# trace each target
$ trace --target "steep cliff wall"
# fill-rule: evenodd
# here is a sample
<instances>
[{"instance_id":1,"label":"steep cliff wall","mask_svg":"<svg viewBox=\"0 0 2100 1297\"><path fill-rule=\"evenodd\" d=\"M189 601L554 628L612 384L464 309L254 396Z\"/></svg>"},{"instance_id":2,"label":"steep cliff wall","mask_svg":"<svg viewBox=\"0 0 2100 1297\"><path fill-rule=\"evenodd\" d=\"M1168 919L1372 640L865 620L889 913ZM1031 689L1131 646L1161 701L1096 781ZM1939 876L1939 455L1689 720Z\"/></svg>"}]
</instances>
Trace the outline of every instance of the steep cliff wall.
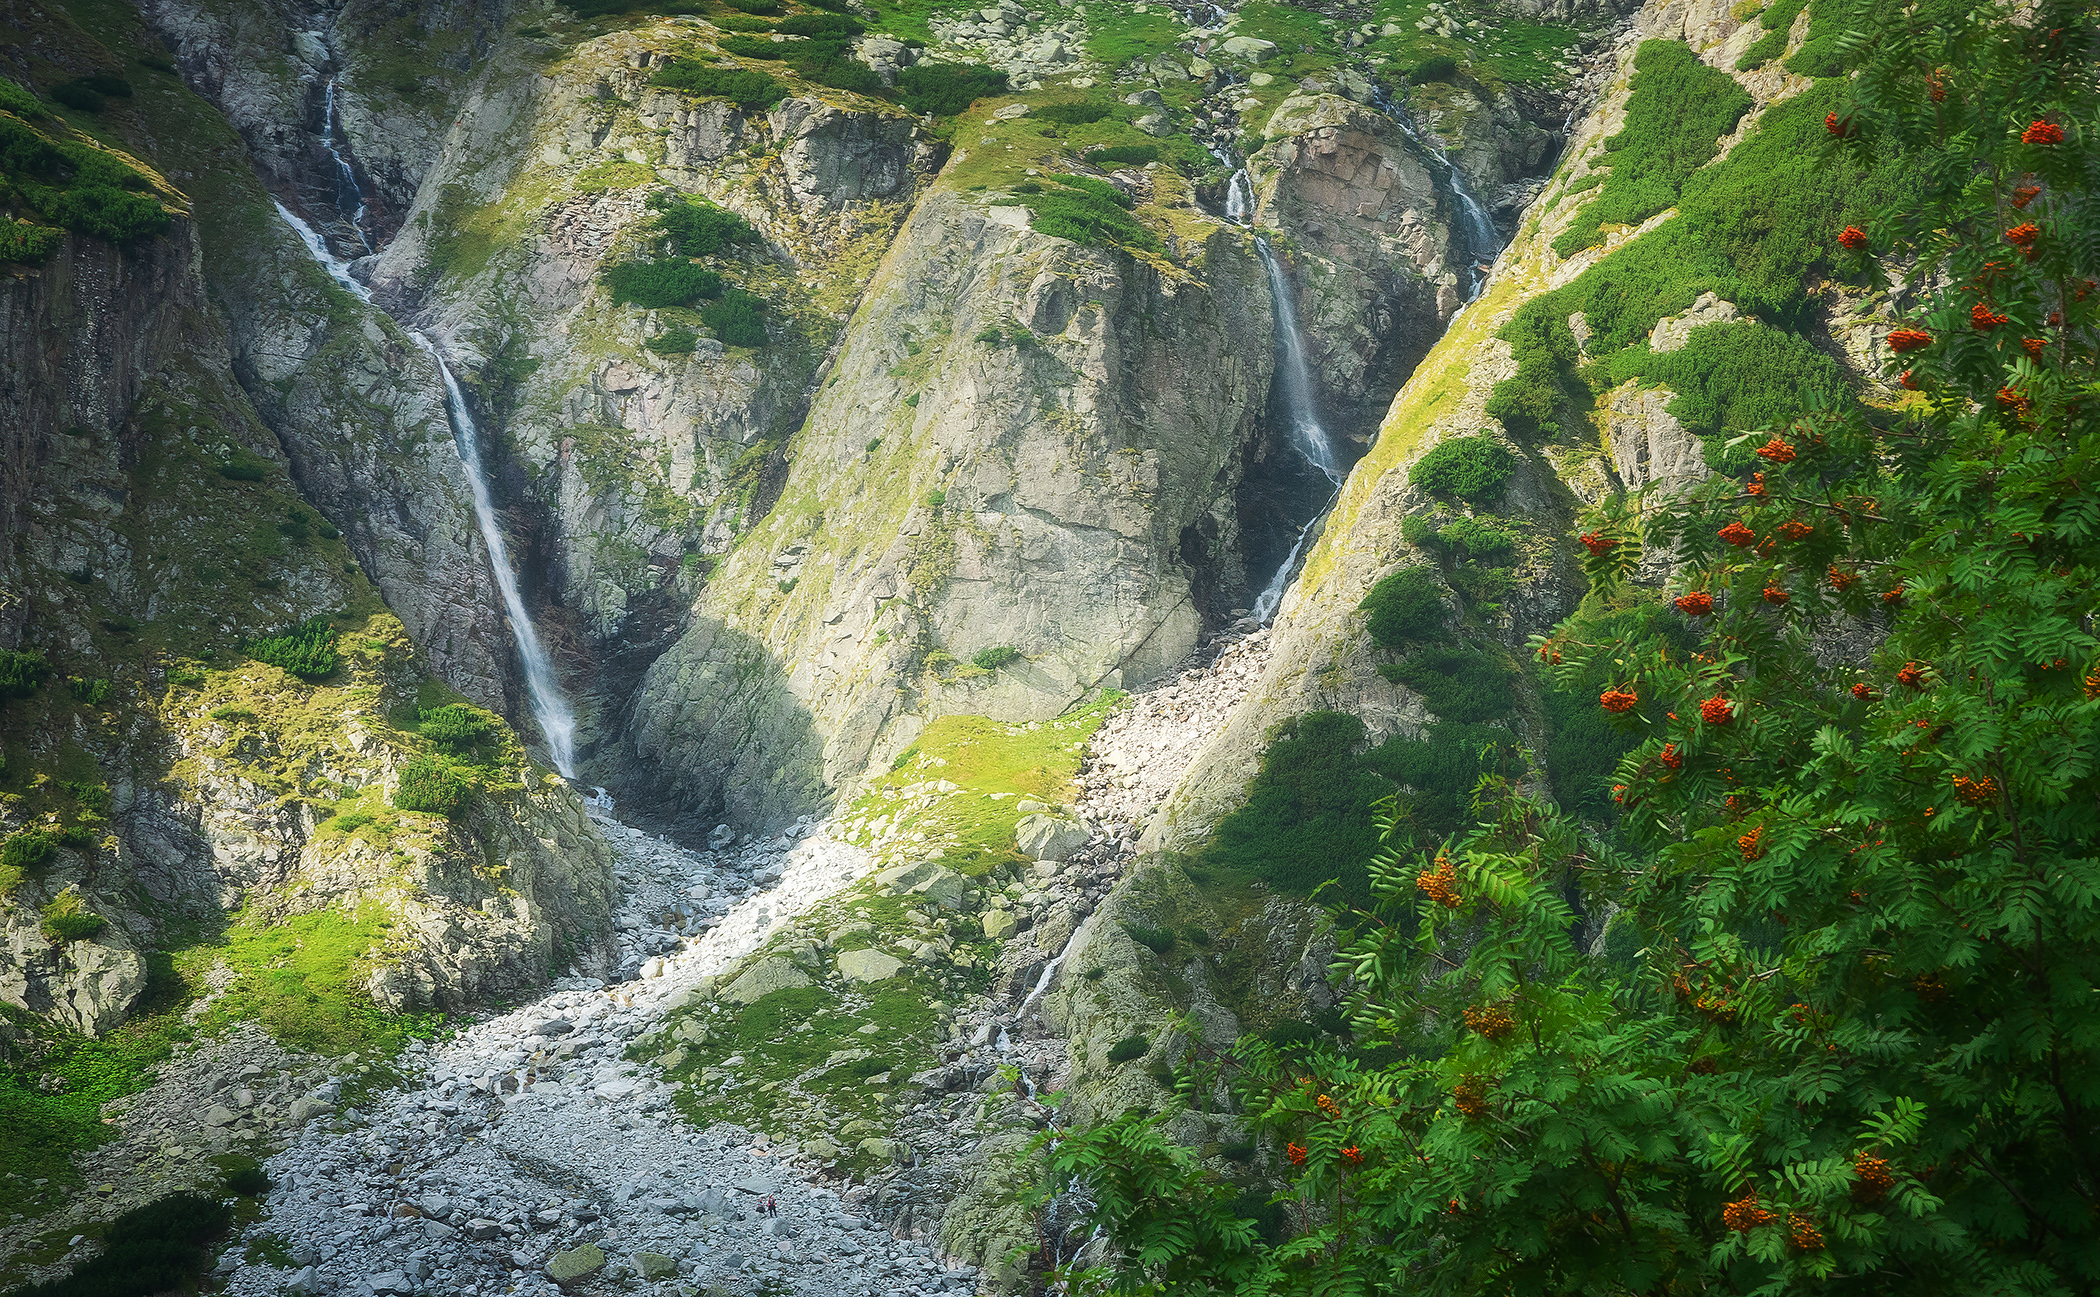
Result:
<instances>
[{"instance_id":1,"label":"steep cliff wall","mask_svg":"<svg viewBox=\"0 0 2100 1297\"><path fill-rule=\"evenodd\" d=\"M1488 282L1396 396L1371 451L1355 468L1301 579L1284 602L1267 674L1148 829L1148 844L1195 844L1242 800L1276 725L1308 711L1346 711L1364 720L1369 740L1419 735L1432 719L1419 692L1379 672L1396 654L1369 634L1362 605L1381 580L1412 566L1436 571L1442 627L1428 643L1520 646L1570 612L1583 590L1567 538L1575 510L1622 490L1697 480L1718 460L1722 435L1756 424L1768 395L1863 384L1877 306L1823 280L1840 211L1880 177L1809 181L1799 165L1823 118L1814 81L1776 55L1743 60L1766 34L1756 20L1714 3L1645 6L1618 45L1616 74ZM1442 494L1410 472L1439 443L1483 435L1509 457L1511 473L1499 492L1473 501ZM1695 164L1674 180L1682 205L1639 207L1609 187L1610 167L1676 130ZM1484 587L1433 533L1459 514L1488 521L1513 539L1503 574ZM1551 747L1548 722L1528 704L1509 723L1545 759ZM1629 125L1629 107L1646 84L1647 115ZM1604 771L1561 771L1587 789ZM1787 35L1786 50L1801 50L1806 21Z\"/></svg>"},{"instance_id":2,"label":"steep cliff wall","mask_svg":"<svg viewBox=\"0 0 2100 1297\"><path fill-rule=\"evenodd\" d=\"M345 973L380 1004L411 1009L534 984L555 960L589 959L609 926L610 863L570 791L530 766L510 732L484 713L475 742L449 752L417 733L421 709L461 700L431 679L431 664L356 561L362 503L338 513L325 488L301 493L298 443L278 441L237 379L241 331L226 320L251 302L215 291L280 275L267 306L297 332L323 352L398 356L407 341L290 258L226 127L169 77L98 113L38 119L48 140L123 147L172 216L165 232L112 242L72 232L0 283L10 455L3 494L6 712L0 803L7 958L0 984L5 999L92 1033L121 1020L146 986L146 951L174 946L242 949L238 934L313 915L348 926ZM105 23L93 35L52 11L7 49L25 85L49 85L77 67L155 57L142 25ZM442 758L482 789L452 820L391 805L405 764ZM303 625L312 644L295 675L266 662L269 638ZM357 416L370 421L386 387L375 379ZM434 444L458 464L440 414ZM213 207L213 222L191 222L198 205ZM277 396L297 385L271 374Z\"/></svg>"}]
</instances>

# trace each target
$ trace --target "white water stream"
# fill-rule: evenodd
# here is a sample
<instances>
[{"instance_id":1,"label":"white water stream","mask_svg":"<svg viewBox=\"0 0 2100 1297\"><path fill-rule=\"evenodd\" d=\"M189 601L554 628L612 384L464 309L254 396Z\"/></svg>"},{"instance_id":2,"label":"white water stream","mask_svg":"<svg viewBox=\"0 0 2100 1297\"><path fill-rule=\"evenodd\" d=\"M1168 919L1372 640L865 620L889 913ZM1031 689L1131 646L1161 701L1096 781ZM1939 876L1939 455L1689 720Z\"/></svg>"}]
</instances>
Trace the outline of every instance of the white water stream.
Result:
<instances>
[{"instance_id":1,"label":"white water stream","mask_svg":"<svg viewBox=\"0 0 2100 1297\"><path fill-rule=\"evenodd\" d=\"M444 356L426 334L408 328L408 336L435 361L443 381L443 404L453 431L455 447L465 469L477 523L487 550L525 677L529 701L554 766L564 778L575 778L575 715L560 686L551 659L525 605L506 540L499 526L480 450L478 424ZM273 199L278 214L298 236L311 255L340 285L368 304L374 304L370 292L328 248L324 239L313 227Z\"/></svg>"}]
</instances>

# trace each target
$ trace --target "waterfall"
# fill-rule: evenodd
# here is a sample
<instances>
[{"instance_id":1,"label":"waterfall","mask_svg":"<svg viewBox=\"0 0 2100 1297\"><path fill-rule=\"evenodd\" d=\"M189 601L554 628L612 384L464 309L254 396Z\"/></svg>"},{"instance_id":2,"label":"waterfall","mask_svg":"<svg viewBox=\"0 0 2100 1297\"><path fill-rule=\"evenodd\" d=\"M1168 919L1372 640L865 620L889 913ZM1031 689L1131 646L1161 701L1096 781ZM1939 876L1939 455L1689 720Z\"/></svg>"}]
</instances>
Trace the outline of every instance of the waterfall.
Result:
<instances>
[{"instance_id":1,"label":"waterfall","mask_svg":"<svg viewBox=\"0 0 2100 1297\"><path fill-rule=\"evenodd\" d=\"M1341 486L1343 475L1331 441L1317 416L1302 333L1298 325L1293 292L1280 264L1264 238L1256 236L1255 245L1264 267L1271 293L1276 332L1277 372L1293 445L1331 484L1335 493L1299 531L1288 554L1254 603L1253 616L1258 623L1267 624L1274 616L1305 547ZM1234 179L1243 184L1244 173Z\"/></svg>"},{"instance_id":2,"label":"waterfall","mask_svg":"<svg viewBox=\"0 0 2100 1297\"><path fill-rule=\"evenodd\" d=\"M376 252L364 229L367 204L342 147L347 142L336 103L337 78L331 75L324 84L324 116L321 140L336 166L336 205L339 213L347 213L345 219L366 253Z\"/></svg>"},{"instance_id":3,"label":"waterfall","mask_svg":"<svg viewBox=\"0 0 2100 1297\"><path fill-rule=\"evenodd\" d=\"M410 334L436 361L444 384L446 410L455 435L455 444L467 474L476 517L506 609L524 672L532 709L558 772L566 778L574 778L574 715L557 679L553 665L525 606L503 534L497 522L481 456L478 427L448 364L435 346L418 331Z\"/></svg>"},{"instance_id":4,"label":"waterfall","mask_svg":"<svg viewBox=\"0 0 2100 1297\"><path fill-rule=\"evenodd\" d=\"M525 606L505 539L497 520L480 450L478 425L450 368L437 346L419 330L408 329L408 337L435 361L443 382L443 403L469 484L472 503L523 668L530 704L556 770L566 778L574 778L574 713L562 691L550 657ZM313 227L273 199L280 216L333 279L363 302L372 303L371 291L354 278Z\"/></svg>"}]
</instances>

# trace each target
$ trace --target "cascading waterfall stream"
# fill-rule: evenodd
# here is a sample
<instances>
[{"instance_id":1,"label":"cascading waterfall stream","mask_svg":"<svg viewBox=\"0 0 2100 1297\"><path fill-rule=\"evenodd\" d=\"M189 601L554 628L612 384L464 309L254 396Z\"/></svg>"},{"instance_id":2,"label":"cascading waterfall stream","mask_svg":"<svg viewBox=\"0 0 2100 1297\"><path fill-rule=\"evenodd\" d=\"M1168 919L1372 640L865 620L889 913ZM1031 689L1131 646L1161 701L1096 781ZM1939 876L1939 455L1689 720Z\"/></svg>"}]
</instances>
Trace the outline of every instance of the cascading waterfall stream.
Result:
<instances>
[{"instance_id":1,"label":"cascading waterfall stream","mask_svg":"<svg viewBox=\"0 0 2100 1297\"><path fill-rule=\"evenodd\" d=\"M336 167L336 204L339 213L347 213L345 220L367 255L376 251L364 227L368 205L355 177L355 172L341 149L346 140L336 101L337 78L331 75L324 84L324 113L320 138Z\"/></svg>"},{"instance_id":2,"label":"cascading waterfall stream","mask_svg":"<svg viewBox=\"0 0 2100 1297\"><path fill-rule=\"evenodd\" d=\"M497 518L480 451L478 425L444 356L430 339L418 330L406 329L410 338L435 361L442 379L444 405L469 485L472 503L523 668L530 705L556 770L567 779L576 777L574 739L576 724L573 711L559 684L552 662L524 603L515 568ZM323 237L307 223L273 199L280 216L333 279L364 302L375 305L369 290L351 275L347 266L330 252Z\"/></svg>"}]
</instances>

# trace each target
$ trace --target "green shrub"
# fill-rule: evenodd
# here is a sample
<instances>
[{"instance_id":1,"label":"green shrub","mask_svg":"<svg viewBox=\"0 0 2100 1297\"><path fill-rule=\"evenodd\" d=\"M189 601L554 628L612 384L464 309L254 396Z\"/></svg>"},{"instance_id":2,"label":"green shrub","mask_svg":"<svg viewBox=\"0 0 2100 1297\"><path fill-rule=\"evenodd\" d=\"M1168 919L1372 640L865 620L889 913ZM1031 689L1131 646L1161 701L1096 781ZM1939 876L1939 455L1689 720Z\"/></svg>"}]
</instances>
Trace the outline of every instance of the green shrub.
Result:
<instances>
[{"instance_id":1,"label":"green shrub","mask_svg":"<svg viewBox=\"0 0 2100 1297\"><path fill-rule=\"evenodd\" d=\"M0 77L0 111L8 112L29 120L37 120L47 115L42 105L31 92L6 77Z\"/></svg>"},{"instance_id":2,"label":"green shrub","mask_svg":"<svg viewBox=\"0 0 2100 1297\"><path fill-rule=\"evenodd\" d=\"M1739 58L1735 65L1737 70L1744 71L1760 67L1784 52L1790 28L1800 13L1807 5L1807 0L1775 0L1761 14L1760 22L1766 33Z\"/></svg>"},{"instance_id":3,"label":"green shrub","mask_svg":"<svg viewBox=\"0 0 2100 1297\"><path fill-rule=\"evenodd\" d=\"M1366 629L1376 642L1385 647L1394 648L1436 636L1443 628L1447 614L1434 570L1426 565L1415 565L1388 575L1373 586L1359 606L1367 614Z\"/></svg>"},{"instance_id":4,"label":"green shrub","mask_svg":"<svg viewBox=\"0 0 2100 1297\"><path fill-rule=\"evenodd\" d=\"M1107 1058L1109 1062L1118 1064L1139 1058L1149 1053L1151 1046L1148 1038L1141 1035L1133 1035L1120 1040L1108 1049Z\"/></svg>"},{"instance_id":5,"label":"green shrub","mask_svg":"<svg viewBox=\"0 0 2100 1297\"><path fill-rule=\"evenodd\" d=\"M211 1258L209 1244L226 1230L232 1217L228 1206L198 1193L184 1192L167 1196L118 1216L104 1231L102 1252L76 1266L69 1276L15 1289L9 1297L146 1297L150 1294L194 1291Z\"/></svg>"},{"instance_id":6,"label":"green shrub","mask_svg":"<svg viewBox=\"0 0 2100 1297\"><path fill-rule=\"evenodd\" d=\"M123 78L107 74L89 74L75 79L77 83L85 86L95 92L109 97L130 98L134 93L134 88L131 83Z\"/></svg>"},{"instance_id":7,"label":"green shrub","mask_svg":"<svg viewBox=\"0 0 2100 1297\"><path fill-rule=\"evenodd\" d=\"M692 329L679 326L646 340L642 345L653 353L661 355L678 355L689 354L696 350L699 335Z\"/></svg>"},{"instance_id":8,"label":"green shrub","mask_svg":"<svg viewBox=\"0 0 2100 1297\"><path fill-rule=\"evenodd\" d=\"M1044 105L1033 110L1032 116L1039 120L1061 125L1087 125L1101 121L1112 115L1113 109L1105 103L1083 102Z\"/></svg>"},{"instance_id":9,"label":"green shrub","mask_svg":"<svg viewBox=\"0 0 2100 1297\"><path fill-rule=\"evenodd\" d=\"M51 88L50 95L52 99L66 107L85 112L101 113L107 105L105 99L91 88L75 81L60 84Z\"/></svg>"},{"instance_id":10,"label":"green shrub","mask_svg":"<svg viewBox=\"0 0 2100 1297\"><path fill-rule=\"evenodd\" d=\"M1545 758L1554 798L1566 812L1594 820L1609 821L1617 810L1611 794L1612 775L1621 757L1639 743L1638 735L1622 726L1612 725L1595 700L1595 692L1574 693L1557 690L1548 684L1540 689L1546 724Z\"/></svg>"},{"instance_id":11,"label":"green shrub","mask_svg":"<svg viewBox=\"0 0 2100 1297\"><path fill-rule=\"evenodd\" d=\"M783 34L818 38L847 39L861 35L867 30L863 24L843 14L797 14L779 22L778 29Z\"/></svg>"},{"instance_id":12,"label":"green shrub","mask_svg":"<svg viewBox=\"0 0 2100 1297\"><path fill-rule=\"evenodd\" d=\"M1126 922L1122 926L1126 932L1135 942L1152 950L1157 954L1164 955L1171 950L1176 940L1175 936L1170 930Z\"/></svg>"},{"instance_id":13,"label":"green shrub","mask_svg":"<svg viewBox=\"0 0 2100 1297\"><path fill-rule=\"evenodd\" d=\"M466 704L454 703L420 711L418 730L423 737L456 752L470 750L496 734L498 722L490 713Z\"/></svg>"},{"instance_id":14,"label":"green shrub","mask_svg":"<svg viewBox=\"0 0 2100 1297\"><path fill-rule=\"evenodd\" d=\"M1501 772L1513 778L1526 772L1517 741L1510 732L1494 726L1444 722L1427 727L1421 740L1393 739L1365 755L1366 767L1410 790L1402 800L1407 816L1416 829L1416 845L1425 847L1471 821L1470 797L1482 774Z\"/></svg>"},{"instance_id":15,"label":"green shrub","mask_svg":"<svg viewBox=\"0 0 2100 1297\"><path fill-rule=\"evenodd\" d=\"M335 632L328 616L318 616L280 635L251 641L246 650L249 657L278 667L305 680L319 680L331 674L339 664Z\"/></svg>"},{"instance_id":16,"label":"green shrub","mask_svg":"<svg viewBox=\"0 0 2100 1297\"><path fill-rule=\"evenodd\" d=\"M701 300L721 296L724 286L720 275L711 269L686 261L665 260L661 261L620 263L601 273L615 305L634 304L647 309L688 306Z\"/></svg>"},{"instance_id":17,"label":"green shrub","mask_svg":"<svg viewBox=\"0 0 2100 1297\"><path fill-rule=\"evenodd\" d=\"M177 73L178 69L173 60L164 56L155 54L146 54L138 57L136 61L139 65L155 71L171 74ZM544 31L539 34L544 35Z\"/></svg>"},{"instance_id":18,"label":"green shrub","mask_svg":"<svg viewBox=\"0 0 2100 1297\"><path fill-rule=\"evenodd\" d=\"M11 835L0 846L0 865L10 870L33 869L45 862L62 844L60 836L46 829L27 829Z\"/></svg>"},{"instance_id":19,"label":"green shrub","mask_svg":"<svg viewBox=\"0 0 2100 1297\"><path fill-rule=\"evenodd\" d=\"M853 57L843 43L811 41L801 43L800 49L789 56L789 64L799 76L814 83L859 94L873 96L883 93L886 88L880 76L869 67Z\"/></svg>"},{"instance_id":20,"label":"green shrub","mask_svg":"<svg viewBox=\"0 0 2100 1297\"><path fill-rule=\"evenodd\" d=\"M1329 899L1360 905L1370 898L1364 864L1377 846L1372 804L1395 791L1390 782L1371 769L1354 753L1366 731L1357 716L1336 712L1312 712L1282 724L1264 754L1245 803L1222 821L1200 858L1206 866L1223 866L1258 875L1274 888L1305 894L1331 879L1340 883L1340 895Z\"/></svg>"},{"instance_id":21,"label":"green shrub","mask_svg":"<svg viewBox=\"0 0 2100 1297\"><path fill-rule=\"evenodd\" d=\"M36 691L50 672L49 664L39 650L16 651L0 649L0 699L28 697Z\"/></svg>"},{"instance_id":22,"label":"green shrub","mask_svg":"<svg viewBox=\"0 0 2100 1297\"><path fill-rule=\"evenodd\" d=\"M1497 498L1515 468L1515 458L1508 449L1492 438L1485 436L1467 436L1448 439L1438 444L1409 469L1409 483L1430 492L1455 497L1477 504Z\"/></svg>"},{"instance_id":23,"label":"green shrub","mask_svg":"<svg viewBox=\"0 0 2100 1297\"><path fill-rule=\"evenodd\" d=\"M68 189L43 208L48 215L65 227L119 245L129 244L143 238L162 233L168 228L170 218L156 198L108 186L85 186Z\"/></svg>"},{"instance_id":24,"label":"green shrub","mask_svg":"<svg viewBox=\"0 0 2100 1297\"><path fill-rule=\"evenodd\" d=\"M709 303L700 310L701 318L723 343L734 346L761 347L768 343L764 314L765 302L761 299L740 289L729 289L719 301Z\"/></svg>"},{"instance_id":25,"label":"green shrub","mask_svg":"<svg viewBox=\"0 0 2100 1297\"><path fill-rule=\"evenodd\" d=\"M1236 1143L1221 1145L1218 1155L1229 1161L1243 1165L1250 1163L1253 1159L1256 1152L1256 1145L1250 1142L1236 1142Z\"/></svg>"},{"instance_id":26,"label":"green shrub","mask_svg":"<svg viewBox=\"0 0 2100 1297\"><path fill-rule=\"evenodd\" d=\"M971 658L975 666L987 671L993 671L1020 660L1024 657L1019 649L1011 646L997 646L980 650Z\"/></svg>"},{"instance_id":27,"label":"green shrub","mask_svg":"<svg viewBox=\"0 0 2100 1297\"><path fill-rule=\"evenodd\" d=\"M1378 670L1385 679L1411 688L1421 696L1426 707L1445 722L1472 723L1506 717L1512 708L1514 675L1507 667L1481 651L1431 648L1416 653L1403 663L1382 665Z\"/></svg>"},{"instance_id":28,"label":"green shrub","mask_svg":"<svg viewBox=\"0 0 2100 1297\"><path fill-rule=\"evenodd\" d=\"M1094 177L1058 176L1052 178L1061 188L1024 195L1020 201L1032 211L1031 226L1038 232L1092 246L1122 246L1158 251L1161 245L1155 235L1129 214L1135 201L1107 182Z\"/></svg>"},{"instance_id":29,"label":"green shrub","mask_svg":"<svg viewBox=\"0 0 2100 1297\"><path fill-rule=\"evenodd\" d=\"M1488 564L1506 563L1515 557L1517 536L1491 520L1478 518L1461 518L1437 531L1438 539L1472 559Z\"/></svg>"},{"instance_id":30,"label":"green shrub","mask_svg":"<svg viewBox=\"0 0 2100 1297\"><path fill-rule=\"evenodd\" d=\"M713 19L714 25L727 31L743 33L758 32L769 32L775 30L777 20L753 16L722 16Z\"/></svg>"},{"instance_id":31,"label":"green shrub","mask_svg":"<svg viewBox=\"0 0 2100 1297\"><path fill-rule=\"evenodd\" d=\"M946 490L936 488L927 492L923 499L928 508L937 510L943 507L946 501Z\"/></svg>"},{"instance_id":32,"label":"green shrub","mask_svg":"<svg viewBox=\"0 0 2100 1297\"><path fill-rule=\"evenodd\" d=\"M1667 411L1702 437L1785 424L1816 397L1841 398L1848 385L1838 364L1804 337L1750 322L1708 324L1692 331L1682 349L1657 354L1638 344L1614 356L1607 367L1614 384L1635 377L1646 383L1666 385L1678 392Z\"/></svg>"},{"instance_id":33,"label":"green shrub","mask_svg":"<svg viewBox=\"0 0 2100 1297\"><path fill-rule=\"evenodd\" d=\"M61 893L41 910L41 932L52 944L68 944L93 937L108 927L107 920L90 911L77 892L69 890Z\"/></svg>"},{"instance_id":34,"label":"green shrub","mask_svg":"<svg viewBox=\"0 0 2100 1297\"><path fill-rule=\"evenodd\" d=\"M1124 145L1092 149L1083 156L1090 165L1101 166L1140 166L1157 161L1162 153L1158 145Z\"/></svg>"},{"instance_id":35,"label":"green shrub","mask_svg":"<svg viewBox=\"0 0 2100 1297\"><path fill-rule=\"evenodd\" d=\"M1212 937L1208 930L1197 924L1191 923L1184 926L1180 934L1182 939L1197 947L1208 947L1212 942Z\"/></svg>"},{"instance_id":36,"label":"green shrub","mask_svg":"<svg viewBox=\"0 0 2100 1297\"><path fill-rule=\"evenodd\" d=\"M402 767L392 803L399 810L455 817L468 807L473 791L471 781L450 761L433 757L411 761Z\"/></svg>"},{"instance_id":37,"label":"green shrub","mask_svg":"<svg viewBox=\"0 0 2100 1297\"><path fill-rule=\"evenodd\" d=\"M252 1198L267 1195L274 1186L270 1178L260 1165L251 1159L244 1159L242 1163L235 1166L228 1172L225 1181L226 1192L242 1197Z\"/></svg>"},{"instance_id":38,"label":"green shrub","mask_svg":"<svg viewBox=\"0 0 2100 1297\"><path fill-rule=\"evenodd\" d=\"M206 715L210 719L225 722L251 721L258 719L257 714L250 708L236 704L228 704L212 708Z\"/></svg>"},{"instance_id":39,"label":"green shrub","mask_svg":"<svg viewBox=\"0 0 2100 1297\"><path fill-rule=\"evenodd\" d=\"M1410 83L1418 85L1436 82L1451 82L1460 70L1455 58L1445 55L1436 55L1425 59L1408 70L1405 75Z\"/></svg>"},{"instance_id":40,"label":"green shrub","mask_svg":"<svg viewBox=\"0 0 2100 1297\"><path fill-rule=\"evenodd\" d=\"M1719 138L1732 132L1754 101L1728 74L1705 64L1688 46L1676 41L1645 41L1637 53L1624 130L1603 142L1611 170L1597 196L1582 209L1571 228L1556 239L1552 247L1562 257L1603 241L1603 224L1635 225L1675 205L1686 179L1717 155Z\"/></svg>"},{"instance_id":41,"label":"green shrub","mask_svg":"<svg viewBox=\"0 0 2100 1297\"><path fill-rule=\"evenodd\" d=\"M903 69L897 77L898 100L913 113L952 116L965 112L975 100L1002 92L1007 88L1008 74L992 68L973 64L922 62Z\"/></svg>"},{"instance_id":42,"label":"green shrub","mask_svg":"<svg viewBox=\"0 0 2100 1297\"><path fill-rule=\"evenodd\" d=\"M669 238L672 250L680 256L691 257L709 256L732 244L757 242L759 236L754 227L741 216L701 199L680 196L667 191L660 191L648 200L648 206L658 212L657 225Z\"/></svg>"},{"instance_id":43,"label":"green shrub","mask_svg":"<svg viewBox=\"0 0 2100 1297\"><path fill-rule=\"evenodd\" d=\"M739 34L727 37L718 42L719 48L725 53L736 57L775 61L784 61L790 53L790 43L774 41L764 36Z\"/></svg>"},{"instance_id":44,"label":"green shrub","mask_svg":"<svg viewBox=\"0 0 2100 1297\"><path fill-rule=\"evenodd\" d=\"M694 60L678 59L671 62L652 76L650 84L701 97L719 97L736 101L743 108L754 111L769 110L787 97L787 88L773 78L762 73L743 69L718 68Z\"/></svg>"},{"instance_id":45,"label":"green shrub","mask_svg":"<svg viewBox=\"0 0 2100 1297\"><path fill-rule=\"evenodd\" d=\"M1523 306L1499 335L1511 343L1518 366L1516 375L1497 385L1486 408L1515 434L1525 437L1553 431L1562 405L1590 399L1568 317L1580 310L1592 331L1587 350L1607 376L1618 353L1641 342L1659 319L1685 311L1702 292L1714 292L1772 328L1789 330L1808 324L1811 287L1830 278L1841 254L1834 237L1845 224L1869 221L1874 209L1894 200L1913 179L1894 161L1868 168L1845 156L1823 164L1824 116L1845 106L1843 84L1822 83L1765 111L1754 130L1725 159L1686 178L1677 217L1604 258L1572 282ZM1762 363L1755 367L1770 379L1787 381L1787 376ZM1737 404L1767 404L1770 398L1745 396Z\"/></svg>"},{"instance_id":46,"label":"green shrub","mask_svg":"<svg viewBox=\"0 0 2100 1297\"><path fill-rule=\"evenodd\" d=\"M778 15L783 11L778 0L720 0L731 8L747 14L762 15Z\"/></svg>"},{"instance_id":47,"label":"green shrub","mask_svg":"<svg viewBox=\"0 0 2100 1297\"><path fill-rule=\"evenodd\" d=\"M269 461L243 448L236 448L223 460L216 465L216 472L222 477L230 480L260 482L268 477L271 465Z\"/></svg>"},{"instance_id":48,"label":"green shrub","mask_svg":"<svg viewBox=\"0 0 2100 1297\"><path fill-rule=\"evenodd\" d=\"M56 247L63 236L61 230L49 226L8 222L0 222L0 263L41 264Z\"/></svg>"},{"instance_id":49,"label":"green shrub","mask_svg":"<svg viewBox=\"0 0 2100 1297\"><path fill-rule=\"evenodd\" d=\"M110 807L112 794L108 785L100 781L69 780L61 779L56 781L59 787L64 791L83 809L99 814L105 814Z\"/></svg>"}]
</instances>

